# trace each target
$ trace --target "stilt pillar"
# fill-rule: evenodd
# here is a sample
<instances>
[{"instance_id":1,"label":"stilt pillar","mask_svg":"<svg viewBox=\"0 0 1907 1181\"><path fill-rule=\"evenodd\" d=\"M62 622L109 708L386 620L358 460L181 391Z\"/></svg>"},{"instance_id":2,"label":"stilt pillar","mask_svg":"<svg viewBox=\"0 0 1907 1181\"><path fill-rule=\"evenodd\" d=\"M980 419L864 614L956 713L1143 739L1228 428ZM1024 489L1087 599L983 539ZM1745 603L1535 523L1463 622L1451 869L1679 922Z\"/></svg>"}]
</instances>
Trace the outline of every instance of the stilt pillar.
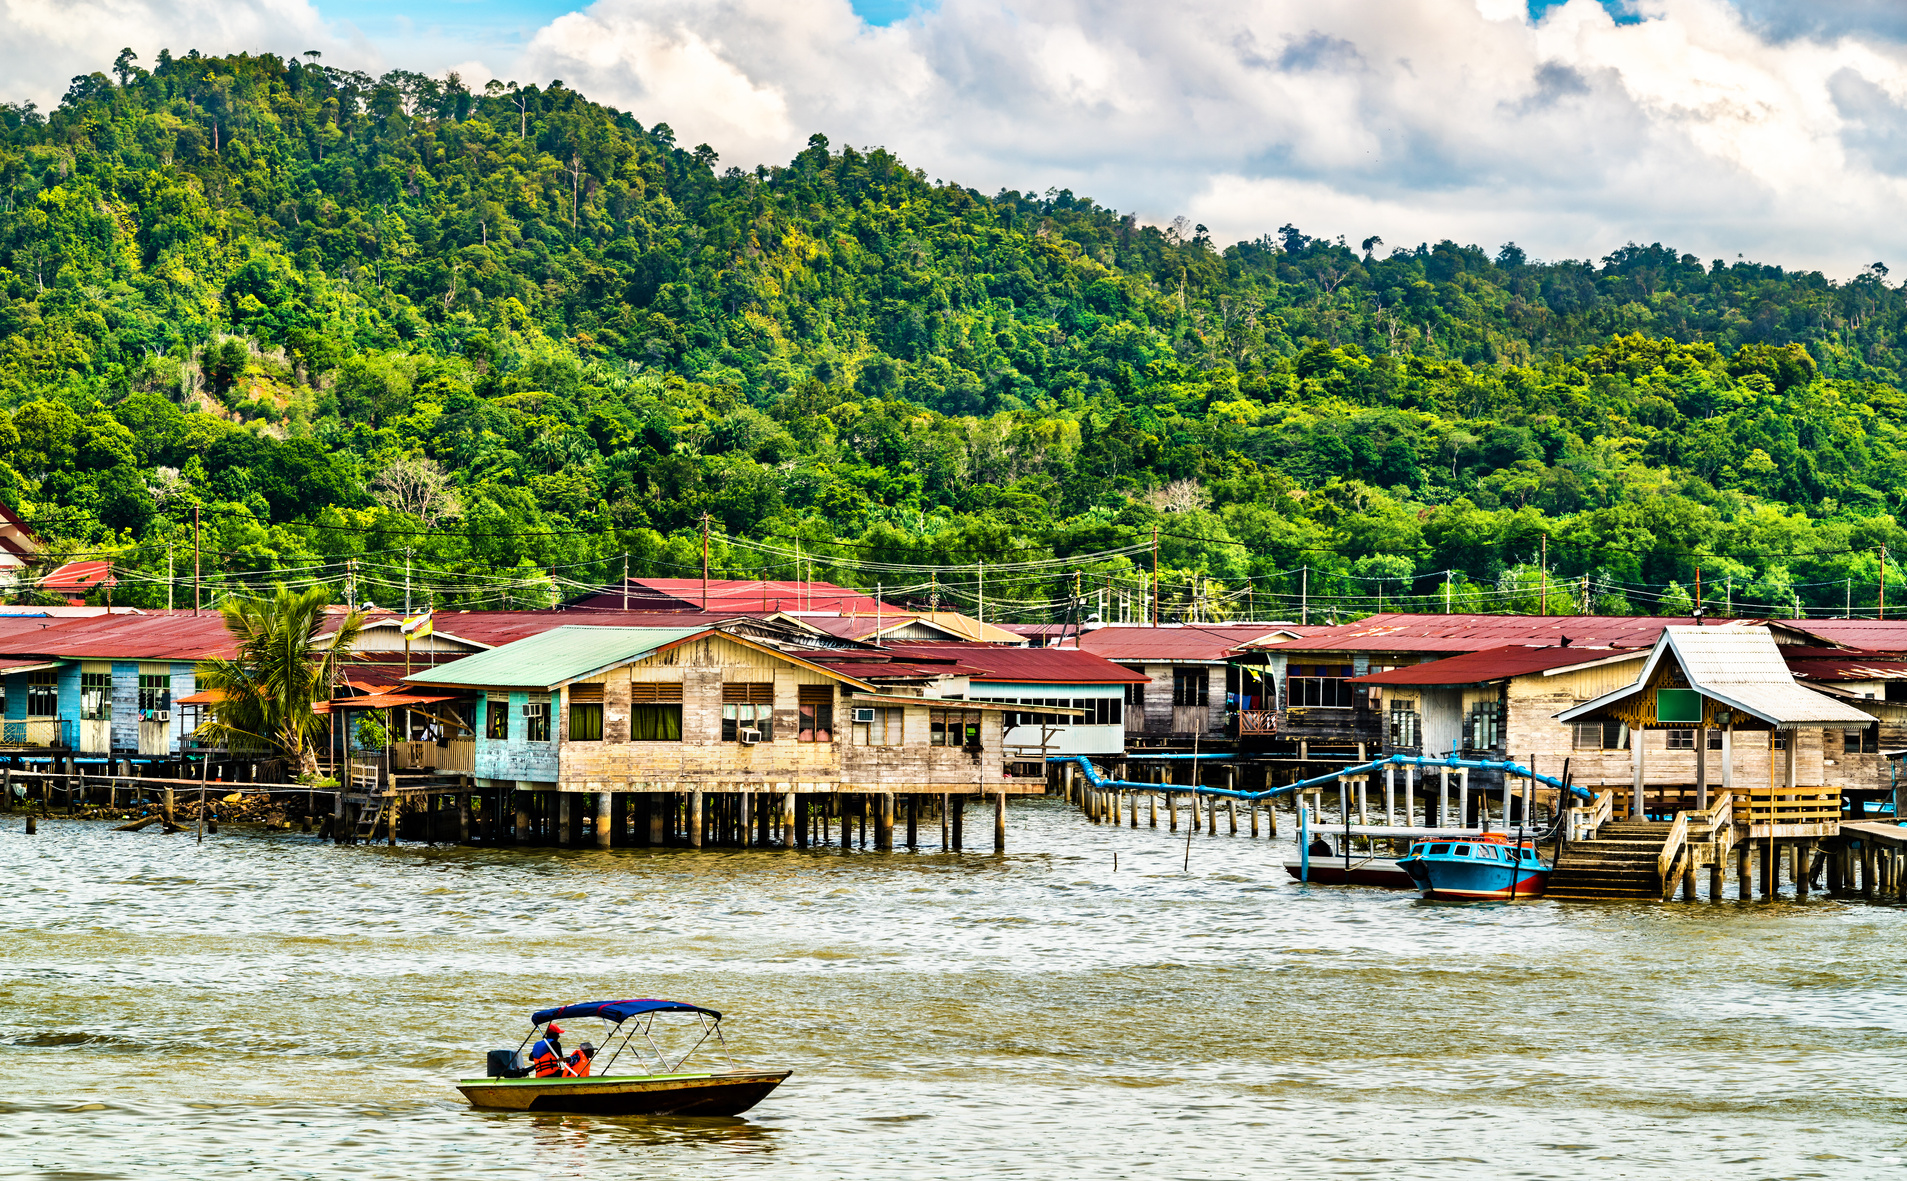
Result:
<instances>
[{"instance_id":1,"label":"stilt pillar","mask_svg":"<svg viewBox=\"0 0 1907 1181\"><path fill-rule=\"evenodd\" d=\"M963 848L963 828L967 797L963 792L950 795L948 802L951 808L950 827L951 848L955 852L961 852Z\"/></svg>"},{"instance_id":2,"label":"stilt pillar","mask_svg":"<svg viewBox=\"0 0 1907 1181\"><path fill-rule=\"evenodd\" d=\"M996 792L994 812L994 850L996 854L1004 854L1006 850L1006 797L1004 792Z\"/></svg>"}]
</instances>

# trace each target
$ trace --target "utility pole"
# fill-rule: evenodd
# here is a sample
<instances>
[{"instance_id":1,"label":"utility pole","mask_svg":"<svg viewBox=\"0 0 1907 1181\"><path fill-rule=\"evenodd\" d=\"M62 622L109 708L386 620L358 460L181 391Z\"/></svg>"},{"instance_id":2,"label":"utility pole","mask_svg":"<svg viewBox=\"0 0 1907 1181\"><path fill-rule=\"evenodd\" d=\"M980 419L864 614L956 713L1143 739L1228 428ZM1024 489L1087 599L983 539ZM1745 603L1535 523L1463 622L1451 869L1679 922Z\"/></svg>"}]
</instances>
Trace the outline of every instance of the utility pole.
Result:
<instances>
[{"instance_id":1,"label":"utility pole","mask_svg":"<svg viewBox=\"0 0 1907 1181\"><path fill-rule=\"evenodd\" d=\"M201 573L200 550L200 504L194 503L194 616L198 615L201 607Z\"/></svg>"},{"instance_id":2,"label":"utility pole","mask_svg":"<svg viewBox=\"0 0 1907 1181\"><path fill-rule=\"evenodd\" d=\"M702 517L702 608L704 613L708 613L709 605L709 535L710 515L705 512Z\"/></svg>"},{"instance_id":3,"label":"utility pole","mask_svg":"<svg viewBox=\"0 0 1907 1181\"><path fill-rule=\"evenodd\" d=\"M174 566L173 543L168 541L168 571L167 586L168 596L167 609L169 613L174 607Z\"/></svg>"},{"instance_id":4,"label":"utility pole","mask_svg":"<svg viewBox=\"0 0 1907 1181\"><path fill-rule=\"evenodd\" d=\"M977 618L979 622L984 623L984 561L980 560L977 565Z\"/></svg>"},{"instance_id":5,"label":"utility pole","mask_svg":"<svg viewBox=\"0 0 1907 1181\"><path fill-rule=\"evenodd\" d=\"M1698 619L1698 624L1702 609L1703 598L1702 589L1702 574L1701 567L1698 563L1695 567L1695 590L1694 609Z\"/></svg>"},{"instance_id":6,"label":"utility pole","mask_svg":"<svg viewBox=\"0 0 1907 1181\"><path fill-rule=\"evenodd\" d=\"M1547 568L1547 534L1542 537L1540 564L1541 568L1540 581L1541 608L1539 614L1545 617L1547 616L1547 589L1548 585Z\"/></svg>"},{"instance_id":7,"label":"utility pole","mask_svg":"<svg viewBox=\"0 0 1907 1181\"><path fill-rule=\"evenodd\" d=\"M1453 570L1446 569L1445 604L1445 615L1451 614L1451 604L1452 582Z\"/></svg>"},{"instance_id":8,"label":"utility pole","mask_svg":"<svg viewBox=\"0 0 1907 1181\"><path fill-rule=\"evenodd\" d=\"M1877 618L1884 619L1886 578L1887 548L1884 543L1880 548L1881 552L1879 593L1877 604Z\"/></svg>"},{"instance_id":9,"label":"utility pole","mask_svg":"<svg viewBox=\"0 0 1907 1181\"><path fill-rule=\"evenodd\" d=\"M405 585L405 598L404 615L407 621L411 614L412 604L411 579L411 564L412 550L407 547L406 552Z\"/></svg>"},{"instance_id":10,"label":"utility pole","mask_svg":"<svg viewBox=\"0 0 1907 1181\"><path fill-rule=\"evenodd\" d=\"M1159 624L1159 602L1160 596L1158 526L1154 523L1152 539L1153 572L1152 583L1152 626L1156 628Z\"/></svg>"},{"instance_id":11,"label":"utility pole","mask_svg":"<svg viewBox=\"0 0 1907 1181\"><path fill-rule=\"evenodd\" d=\"M1303 566L1301 570L1301 624L1308 625L1308 566Z\"/></svg>"},{"instance_id":12,"label":"utility pole","mask_svg":"<svg viewBox=\"0 0 1907 1181\"><path fill-rule=\"evenodd\" d=\"M622 603L622 609L626 612L629 608L629 587L628 583L629 575L629 554L625 552L623 564Z\"/></svg>"}]
</instances>

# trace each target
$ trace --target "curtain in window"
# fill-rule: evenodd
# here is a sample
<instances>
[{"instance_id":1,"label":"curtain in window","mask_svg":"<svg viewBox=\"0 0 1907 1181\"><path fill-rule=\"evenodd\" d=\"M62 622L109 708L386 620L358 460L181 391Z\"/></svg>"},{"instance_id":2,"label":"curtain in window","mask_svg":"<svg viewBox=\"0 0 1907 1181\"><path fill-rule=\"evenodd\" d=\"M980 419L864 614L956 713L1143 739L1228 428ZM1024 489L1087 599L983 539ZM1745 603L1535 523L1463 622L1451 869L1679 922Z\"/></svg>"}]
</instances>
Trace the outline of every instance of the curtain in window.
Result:
<instances>
[{"instance_id":1,"label":"curtain in window","mask_svg":"<svg viewBox=\"0 0 1907 1181\"><path fill-rule=\"evenodd\" d=\"M682 717L680 705L645 704L632 706L630 717L630 736L632 741L680 741L682 737Z\"/></svg>"}]
</instances>

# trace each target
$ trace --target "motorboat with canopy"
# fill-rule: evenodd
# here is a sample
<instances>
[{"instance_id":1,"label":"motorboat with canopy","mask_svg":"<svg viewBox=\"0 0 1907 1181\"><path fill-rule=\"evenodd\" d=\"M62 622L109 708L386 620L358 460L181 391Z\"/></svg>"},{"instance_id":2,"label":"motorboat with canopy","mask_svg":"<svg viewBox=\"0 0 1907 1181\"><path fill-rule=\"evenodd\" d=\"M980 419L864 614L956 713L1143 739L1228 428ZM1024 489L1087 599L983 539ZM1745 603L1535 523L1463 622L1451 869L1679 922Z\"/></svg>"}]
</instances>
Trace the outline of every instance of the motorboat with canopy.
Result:
<instances>
[{"instance_id":1,"label":"motorboat with canopy","mask_svg":"<svg viewBox=\"0 0 1907 1181\"><path fill-rule=\"evenodd\" d=\"M531 1015L532 1030L515 1049L489 1052L486 1079L461 1079L457 1088L476 1107L508 1110L619 1115L734 1116L753 1108L792 1072L748 1067L734 1061L721 1030L722 1013L683 1002L655 999L626 999L572 1004L539 1010ZM605 1023L599 1049L586 1042L566 1057L548 1049L560 1045L561 1021L592 1019ZM706 1046L726 1063L726 1069L684 1070L688 1059ZM544 1052L536 1064L524 1053L534 1040ZM671 1051L670 1047L691 1039L686 1048Z\"/></svg>"}]
</instances>

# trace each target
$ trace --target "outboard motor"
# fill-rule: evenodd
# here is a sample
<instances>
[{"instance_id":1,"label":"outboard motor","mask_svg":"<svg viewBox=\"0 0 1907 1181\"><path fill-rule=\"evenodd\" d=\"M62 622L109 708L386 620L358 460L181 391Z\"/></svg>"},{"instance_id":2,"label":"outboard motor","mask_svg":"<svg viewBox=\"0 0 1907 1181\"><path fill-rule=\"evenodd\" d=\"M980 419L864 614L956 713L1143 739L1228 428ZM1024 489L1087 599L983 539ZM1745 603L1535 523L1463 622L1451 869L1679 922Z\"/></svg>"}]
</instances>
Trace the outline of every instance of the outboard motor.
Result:
<instances>
[{"instance_id":1,"label":"outboard motor","mask_svg":"<svg viewBox=\"0 0 1907 1181\"><path fill-rule=\"evenodd\" d=\"M522 1050L502 1049L487 1052L486 1073L487 1077L498 1078L521 1078L531 1074L531 1069Z\"/></svg>"}]
</instances>

